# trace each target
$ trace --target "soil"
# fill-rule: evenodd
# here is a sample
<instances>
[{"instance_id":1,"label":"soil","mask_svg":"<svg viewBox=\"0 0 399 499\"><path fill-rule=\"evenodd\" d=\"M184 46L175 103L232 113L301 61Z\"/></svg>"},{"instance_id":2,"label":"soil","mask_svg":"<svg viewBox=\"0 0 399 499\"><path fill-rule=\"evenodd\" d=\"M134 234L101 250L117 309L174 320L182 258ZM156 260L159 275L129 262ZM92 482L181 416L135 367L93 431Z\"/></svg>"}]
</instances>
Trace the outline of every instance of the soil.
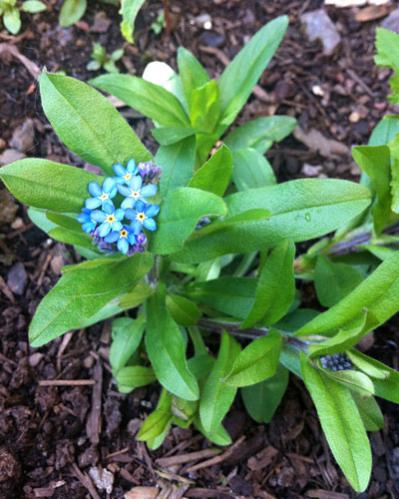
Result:
<instances>
[{"instance_id":1,"label":"soil","mask_svg":"<svg viewBox=\"0 0 399 499\"><path fill-rule=\"evenodd\" d=\"M29 348L26 330L38 303L58 279L61 267L77 258L70 249L50 240L30 223L25 207L15 203L3 188L0 192L2 215L0 222L0 498L121 498L131 489L130 498L164 497L179 497L344 498L355 497L333 460L319 426L312 404L301 383L294 378L271 425L257 425L248 418L239 399L225 422L235 444L215 456L211 444L195 431L175 428L160 449L153 453L134 439L141 421L156 404L158 393L154 385L125 396L118 393L113 383L108 362L110 332L108 323L68 334L40 349ZM272 2L228 0L169 1L168 29L158 36L149 28L163 6L155 0L146 5L138 17L135 47L122 43L117 10L104 4L91 3L84 20L68 30L59 28L56 20L61 2L50 0L48 13L23 17L23 31L15 38L0 30L0 146L0 160L6 154L48 157L62 162L82 165L81 161L63 148L43 115L34 74L42 66L86 80L94 76L86 68L94 40L103 44L109 52L123 45L126 51L119 68L139 75L150 60L163 60L175 66L176 48L181 44L193 51L215 77L249 37L271 18L287 12L291 22L288 35L239 120L270 114L288 114L296 117L303 132L273 147L268 156L280 180L309 176L327 176L357 179L360 172L350 159L350 147L356 143L366 143L373 126L387 111L387 72L373 66L374 29L395 5L375 8L372 21L358 21L360 9L337 9L332 7L327 10L343 40L333 56L324 56L320 42L309 42L299 20L301 14L322 7L323 1L276 0ZM386 420L385 430L371 435L374 458L373 474L369 489L360 498L399 498L399 407L382 402ZM399 340L398 321L394 319L363 347L373 355L398 369L397 345ZM155 145L148 138L148 121L124 107L121 111L151 148ZM312 140L312 129L320 131L326 147L320 151L320 137ZM24 126L22 145L14 135ZM22 61L15 56L15 48L28 59Z\"/></svg>"}]
</instances>

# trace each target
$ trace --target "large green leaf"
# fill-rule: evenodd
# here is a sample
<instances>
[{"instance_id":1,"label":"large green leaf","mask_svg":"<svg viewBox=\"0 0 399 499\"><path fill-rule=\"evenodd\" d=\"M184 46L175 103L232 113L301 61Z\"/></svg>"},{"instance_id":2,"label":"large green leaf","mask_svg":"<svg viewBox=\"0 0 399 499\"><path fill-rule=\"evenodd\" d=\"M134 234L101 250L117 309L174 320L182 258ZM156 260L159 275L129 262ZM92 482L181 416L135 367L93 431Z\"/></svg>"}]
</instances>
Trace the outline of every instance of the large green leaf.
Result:
<instances>
[{"instance_id":1,"label":"large green leaf","mask_svg":"<svg viewBox=\"0 0 399 499\"><path fill-rule=\"evenodd\" d=\"M217 83L215 80L211 80L202 86L194 89L191 93L189 108L191 126L205 133L212 133L216 129L219 122L221 113L220 109L219 88Z\"/></svg>"},{"instance_id":2,"label":"large green leaf","mask_svg":"<svg viewBox=\"0 0 399 499\"><path fill-rule=\"evenodd\" d=\"M187 185L192 176L194 171L195 155L195 138L191 136L175 144L167 146L161 146L158 150L155 159L156 163L162 168L162 173L160 181L160 188L161 192L164 196L170 191L178 187Z\"/></svg>"},{"instance_id":3,"label":"large green leaf","mask_svg":"<svg viewBox=\"0 0 399 499\"><path fill-rule=\"evenodd\" d=\"M280 44L288 26L288 16L281 16L270 22L255 34L252 38L236 56L230 64L226 67L219 80L220 93L223 116L223 121L226 126L232 122L246 102L250 95L253 88L267 66Z\"/></svg>"},{"instance_id":4,"label":"large green leaf","mask_svg":"<svg viewBox=\"0 0 399 499\"><path fill-rule=\"evenodd\" d=\"M191 102L191 96L193 91L207 83L209 81L209 77L205 69L192 53L183 47L179 47L177 54L177 61L179 73L187 102Z\"/></svg>"},{"instance_id":5,"label":"large green leaf","mask_svg":"<svg viewBox=\"0 0 399 499\"><path fill-rule=\"evenodd\" d=\"M148 300L146 309L147 315L147 324L145 338L146 350L155 373L158 380L167 390L185 400L197 400L199 397L199 390L197 382L194 376L190 371L188 367L185 352L185 342L178 326L172 318L165 305L165 296L163 291L160 290Z\"/></svg>"},{"instance_id":6,"label":"large green leaf","mask_svg":"<svg viewBox=\"0 0 399 499\"><path fill-rule=\"evenodd\" d=\"M232 363L240 352L240 346L233 337L226 333L222 335L220 348L218 356L210 374L205 383L201 397L199 410L201 422L206 432L213 433L219 428L233 401L237 392L237 388L226 385L222 380L231 368Z\"/></svg>"},{"instance_id":7,"label":"large green leaf","mask_svg":"<svg viewBox=\"0 0 399 499\"><path fill-rule=\"evenodd\" d=\"M353 393L353 397L355 401L364 425L367 431L377 431L381 430L384 426L384 418L380 408L375 400L373 396L365 397L358 394Z\"/></svg>"},{"instance_id":8,"label":"large green leaf","mask_svg":"<svg viewBox=\"0 0 399 499\"><path fill-rule=\"evenodd\" d=\"M196 324L202 315L200 310L196 304L192 301L182 296L177 295L173 294L168 294L166 297L166 305L171 315L176 322L181 325L186 326L191 326Z\"/></svg>"},{"instance_id":9,"label":"large green leaf","mask_svg":"<svg viewBox=\"0 0 399 499\"><path fill-rule=\"evenodd\" d=\"M116 372L120 369L125 366L130 358L135 352L139 346L143 336L145 324L145 315L140 315L136 320L128 317L123 317L116 319L112 322L112 341L110 350L109 359L113 372Z\"/></svg>"},{"instance_id":10,"label":"large green leaf","mask_svg":"<svg viewBox=\"0 0 399 499\"><path fill-rule=\"evenodd\" d=\"M395 115L385 115L379 122L373 130L370 137L369 142L368 142L370 146L379 146L388 144L399 132L399 116Z\"/></svg>"},{"instance_id":11,"label":"large green leaf","mask_svg":"<svg viewBox=\"0 0 399 499\"><path fill-rule=\"evenodd\" d=\"M319 315L297 331L296 335L310 335L315 334L329 336L334 335L339 329L343 327L355 318L360 316L366 308L374 321L374 325L383 323L387 320L399 310L399 253L396 252L383 261L376 270L353 291L342 300L327 311Z\"/></svg>"},{"instance_id":12,"label":"large green leaf","mask_svg":"<svg viewBox=\"0 0 399 499\"><path fill-rule=\"evenodd\" d=\"M360 168L368 177L372 189L375 194L376 198L372 208L374 227L377 234L381 232L385 226L389 224L392 215L391 210L391 206L392 200L390 188L391 176L391 162L389 146L383 145L381 146L358 146L352 149L353 158Z\"/></svg>"},{"instance_id":13,"label":"large green leaf","mask_svg":"<svg viewBox=\"0 0 399 499\"><path fill-rule=\"evenodd\" d=\"M316 238L335 230L365 210L370 202L370 191L363 186L343 180L327 179L305 179L291 181L280 184L233 194L225 198L230 216L237 216L249 210L266 209L272 213L268 219L258 219L237 225L222 227L208 235L208 226L195 233L187 240L184 250L173 256L177 261L192 262L204 261L229 253L246 253L274 246L286 238L298 242Z\"/></svg>"},{"instance_id":14,"label":"large green leaf","mask_svg":"<svg viewBox=\"0 0 399 499\"><path fill-rule=\"evenodd\" d=\"M44 209L60 212L80 212L84 204L84 200L88 197L87 186L90 181L102 182L103 178L77 168L43 159L33 158L20 160L0 168L0 177L14 196L20 201L35 208Z\"/></svg>"},{"instance_id":15,"label":"large green leaf","mask_svg":"<svg viewBox=\"0 0 399 499\"><path fill-rule=\"evenodd\" d=\"M199 302L207 305L213 309L236 318L242 319L246 317L253 306L257 282L256 279L225 276L220 278L194 284L188 288L188 295L193 299Z\"/></svg>"},{"instance_id":16,"label":"large green leaf","mask_svg":"<svg viewBox=\"0 0 399 499\"><path fill-rule=\"evenodd\" d=\"M255 300L253 307L241 326L243 328L249 328L258 323L272 325L282 318L288 311L291 306L295 296L294 260L295 256L295 245L290 241L285 240L278 244L271 252L268 256L260 274L256 291Z\"/></svg>"},{"instance_id":17,"label":"large green leaf","mask_svg":"<svg viewBox=\"0 0 399 499\"><path fill-rule=\"evenodd\" d=\"M159 223L159 228L152 238L151 247L151 251L160 254L168 254L178 251L183 245L185 241L194 230L199 220L205 216L222 216L226 214L227 210L224 202L222 198L210 192L189 187L180 187L169 193L162 205L158 219Z\"/></svg>"},{"instance_id":18,"label":"large green leaf","mask_svg":"<svg viewBox=\"0 0 399 499\"><path fill-rule=\"evenodd\" d=\"M270 147L272 143L281 141L293 131L296 125L296 121L293 117L274 115L276 116L261 117L251 120L235 128L224 138L224 142L233 150L237 150L249 148L257 150L260 154L264 154Z\"/></svg>"},{"instance_id":19,"label":"large green leaf","mask_svg":"<svg viewBox=\"0 0 399 499\"><path fill-rule=\"evenodd\" d=\"M353 488L358 492L362 492L366 489L370 479L372 460L370 445L359 411L349 389L329 378L322 372L312 367L303 355L300 363L304 381L314 403L325 435L333 455L335 459Z\"/></svg>"},{"instance_id":20,"label":"large green leaf","mask_svg":"<svg viewBox=\"0 0 399 499\"><path fill-rule=\"evenodd\" d=\"M60 139L72 151L88 162L101 167L105 172L113 174L112 165L117 162L125 162L132 158L138 161L146 161L151 159L151 155L141 142L127 123L107 99L91 87L84 83L71 77L43 72L40 78L40 90L43 108L46 115Z\"/></svg>"},{"instance_id":21,"label":"large green leaf","mask_svg":"<svg viewBox=\"0 0 399 499\"><path fill-rule=\"evenodd\" d=\"M152 264L152 257L148 254L137 254L131 257L113 258L104 258L85 262L68 270L40 303L32 320L29 331L29 339L32 346L37 347L42 345L70 330L86 327L100 320L97 315L105 310L109 304L115 301L119 304L119 298L133 288L149 270ZM106 312L101 314L101 319L105 318ZM111 307L111 314L116 313Z\"/></svg>"},{"instance_id":22,"label":"large green leaf","mask_svg":"<svg viewBox=\"0 0 399 499\"><path fill-rule=\"evenodd\" d=\"M123 393L129 393L135 389L144 386L148 385L156 380L155 374L151 368L142 366L128 366L122 368L118 370L115 376L118 386L118 390Z\"/></svg>"},{"instance_id":23,"label":"large green leaf","mask_svg":"<svg viewBox=\"0 0 399 499\"><path fill-rule=\"evenodd\" d=\"M90 81L91 84L98 88L115 96L128 105L159 124L168 127L185 127L189 126L188 118L178 99L173 94L162 87L138 77L125 74L104 74Z\"/></svg>"},{"instance_id":24,"label":"large green leaf","mask_svg":"<svg viewBox=\"0 0 399 499\"><path fill-rule=\"evenodd\" d=\"M276 330L271 330L268 335L257 339L253 341L243 350L240 353L235 360L230 371L224 381L230 386L240 387L253 385L273 376L276 372L277 367L279 362L279 358L282 345L282 339L280 333Z\"/></svg>"},{"instance_id":25,"label":"large green leaf","mask_svg":"<svg viewBox=\"0 0 399 499\"><path fill-rule=\"evenodd\" d=\"M279 365L275 374L271 377L257 384L245 387L240 390L245 407L250 416L258 423L269 423L272 419L277 409L288 386L289 372L285 367Z\"/></svg>"},{"instance_id":26,"label":"large green leaf","mask_svg":"<svg viewBox=\"0 0 399 499\"><path fill-rule=\"evenodd\" d=\"M276 184L276 178L273 170L267 159L257 150L250 148L245 148L243 149L233 150L233 180L238 190L243 191L254 189Z\"/></svg>"},{"instance_id":27,"label":"large green leaf","mask_svg":"<svg viewBox=\"0 0 399 499\"><path fill-rule=\"evenodd\" d=\"M314 281L318 300L324 307L332 307L357 287L364 278L361 272L349 264L332 262L328 257L322 255L318 257L314 274Z\"/></svg>"},{"instance_id":28,"label":"large green leaf","mask_svg":"<svg viewBox=\"0 0 399 499\"><path fill-rule=\"evenodd\" d=\"M188 185L191 187L211 192L219 196L222 196L229 185L232 173L232 154L226 146L222 145L209 160L200 167L195 173Z\"/></svg>"},{"instance_id":29,"label":"large green leaf","mask_svg":"<svg viewBox=\"0 0 399 499\"><path fill-rule=\"evenodd\" d=\"M133 43L135 38L133 38L134 32L135 21L139 11L145 2L145 0L121 0L121 7L120 12L122 16L121 28L121 32L124 37L128 42Z\"/></svg>"}]
</instances>

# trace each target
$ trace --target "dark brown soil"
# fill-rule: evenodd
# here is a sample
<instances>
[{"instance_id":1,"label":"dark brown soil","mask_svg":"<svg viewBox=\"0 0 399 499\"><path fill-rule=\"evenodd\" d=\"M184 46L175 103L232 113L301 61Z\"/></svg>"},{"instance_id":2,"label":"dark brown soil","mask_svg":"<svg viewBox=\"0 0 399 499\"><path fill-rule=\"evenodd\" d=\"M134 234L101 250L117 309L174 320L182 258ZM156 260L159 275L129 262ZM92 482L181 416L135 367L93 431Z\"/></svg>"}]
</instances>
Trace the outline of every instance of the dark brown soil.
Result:
<instances>
[{"instance_id":1,"label":"dark brown soil","mask_svg":"<svg viewBox=\"0 0 399 499\"><path fill-rule=\"evenodd\" d=\"M152 453L134 439L141 420L154 407L158 394L154 386L121 396L113 384L108 363L109 331L108 323L69 334L38 350L29 348L26 330L39 300L50 289L59 276L62 265L76 258L68 249L47 239L45 235L31 225L25 211L0 189L1 220L0 225L0 498L66 498L105 497L120 498L133 487L150 487L145 490L134 489L137 498L156 497L158 487L164 497L348 498L354 496L328 451L312 405L300 382L293 379L275 420L268 426L252 424L239 400L225 422L235 444L208 464L210 444L194 431L175 428L160 450ZM372 127L386 111L387 73L373 66L374 30L379 21L360 22L355 19L359 9L328 10L342 37L341 47L332 57L323 56L320 43L307 41L300 26L299 15L322 6L322 0L294 0L256 1L222 0L189 2L170 0L170 35L155 36L149 27L163 5L153 0L139 16L136 32L137 46L126 46L120 69L140 75L146 63L157 58L174 65L176 48L181 44L192 50L215 77L253 32L278 14L289 13L291 23L288 35L239 120L270 114L289 114L297 118L306 137L290 138L273 148L269 156L280 179L311 175L357 178L358 173L349 156L352 143L366 143ZM93 74L86 70L93 40L101 42L110 52L123 44L118 29L117 9L93 2L80 25L63 31L57 24L58 1L51 1L48 13L23 18L25 31L15 39L0 31L0 42L16 47L35 67L62 71L87 81ZM63 148L44 118L32 70L0 47L0 152L10 148L14 131L29 118L33 120L33 142L25 153L80 165L81 161ZM373 434L374 468L371 485L362 498L399 498L399 408L385 402L386 426L383 432ZM398 367L397 347L399 335L395 319L364 348L393 367ZM337 153L320 153L306 140L312 128L319 130L326 140L339 140L345 147ZM105 470L115 481L109 495L95 487L92 471ZM148 122L125 108L121 110L141 136L147 140ZM189 456L184 464L174 464L174 457L205 450L196 460ZM112 21L104 32L92 31L97 12L97 30L103 30L107 19ZM204 20L212 21L211 30L203 29Z\"/></svg>"}]
</instances>

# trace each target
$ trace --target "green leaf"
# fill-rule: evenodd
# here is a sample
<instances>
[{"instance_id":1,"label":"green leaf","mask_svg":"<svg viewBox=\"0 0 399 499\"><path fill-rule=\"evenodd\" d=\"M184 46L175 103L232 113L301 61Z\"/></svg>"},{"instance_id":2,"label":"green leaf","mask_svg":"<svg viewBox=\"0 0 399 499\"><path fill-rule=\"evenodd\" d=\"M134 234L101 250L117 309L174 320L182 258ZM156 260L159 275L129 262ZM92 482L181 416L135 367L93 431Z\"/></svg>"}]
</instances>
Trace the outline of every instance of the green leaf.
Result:
<instances>
[{"instance_id":1,"label":"green leaf","mask_svg":"<svg viewBox=\"0 0 399 499\"><path fill-rule=\"evenodd\" d=\"M270 22L255 34L252 38L236 56L233 60L224 70L219 80L222 112L223 112L223 122L227 126L232 122L246 102L250 95L253 88L267 66L280 44L288 26L288 16L281 16Z\"/></svg>"},{"instance_id":2,"label":"green leaf","mask_svg":"<svg viewBox=\"0 0 399 499\"><path fill-rule=\"evenodd\" d=\"M224 145L222 145L209 160L200 167L195 173L188 185L191 187L211 192L219 196L222 196L229 185L232 173L232 161L233 159L230 150Z\"/></svg>"},{"instance_id":3,"label":"green leaf","mask_svg":"<svg viewBox=\"0 0 399 499\"><path fill-rule=\"evenodd\" d=\"M332 307L346 296L358 286L363 281L364 277L361 272L349 264L332 262L328 257L320 255L317 259L314 275L314 282L318 300L324 307Z\"/></svg>"},{"instance_id":4,"label":"green leaf","mask_svg":"<svg viewBox=\"0 0 399 499\"><path fill-rule=\"evenodd\" d=\"M109 355L109 359L113 372L115 373L120 369L125 366L130 358L135 352L139 346L143 336L145 324L145 319L144 315L140 315L137 319L132 319L128 317L123 317L116 319L112 322L112 341Z\"/></svg>"},{"instance_id":5,"label":"green leaf","mask_svg":"<svg viewBox=\"0 0 399 499\"><path fill-rule=\"evenodd\" d=\"M375 56L375 63L378 65L390 67L392 69L397 72L399 72L399 35L396 33L390 30L382 28L376 28L376 45L377 53Z\"/></svg>"},{"instance_id":6,"label":"green leaf","mask_svg":"<svg viewBox=\"0 0 399 499\"><path fill-rule=\"evenodd\" d=\"M327 376L341 384L347 386L351 391L356 392L365 397L373 395L375 392L374 385L371 379L365 374L361 372L354 370L343 370L334 372L326 369L322 372Z\"/></svg>"},{"instance_id":7,"label":"green leaf","mask_svg":"<svg viewBox=\"0 0 399 499\"><path fill-rule=\"evenodd\" d=\"M85 262L67 271L40 303L30 325L29 336L31 346L39 347L70 330L86 327L98 321L97 315L111 303L119 303L119 297L132 289L150 269L152 264L152 257L148 254L137 254L131 257L113 258L104 258ZM105 318L106 313L102 313L102 319Z\"/></svg>"},{"instance_id":8,"label":"green leaf","mask_svg":"<svg viewBox=\"0 0 399 499\"><path fill-rule=\"evenodd\" d=\"M145 0L121 0L121 7L120 12L122 16L122 21L120 26L121 32L124 37L128 42L133 43L135 39L133 38L135 22L138 13L141 8L145 2Z\"/></svg>"},{"instance_id":9,"label":"green leaf","mask_svg":"<svg viewBox=\"0 0 399 499\"><path fill-rule=\"evenodd\" d=\"M32 13L32 14L41 12L46 10L47 9L46 5L42 2L38 0L25 0L22 5L21 10L28 13Z\"/></svg>"},{"instance_id":10,"label":"green leaf","mask_svg":"<svg viewBox=\"0 0 399 499\"><path fill-rule=\"evenodd\" d=\"M221 113L219 95L219 88L217 83L215 80L211 80L202 86L192 90L189 103L189 111L191 126L203 132L208 133L212 133L218 125Z\"/></svg>"},{"instance_id":11,"label":"green leaf","mask_svg":"<svg viewBox=\"0 0 399 499\"><path fill-rule=\"evenodd\" d=\"M251 386L246 386L241 389L241 395L246 409L249 415L258 423L270 423L276 411L280 404L288 385L289 377L289 371L284 367L279 365L275 374L271 377L261 382Z\"/></svg>"},{"instance_id":12,"label":"green leaf","mask_svg":"<svg viewBox=\"0 0 399 499\"><path fill-rule=\"evenodd\" d=\"M370 446L364 426L356 404L349 389L327 377L324 373L310 366L305 356L301 357L301 368L304 381L314 403L325 435L333 455L349 482L356 492L363 492L367 487L371 473L372 459Z\"/></svg>"},{"instance_id":13,"label":"green leaf","mask_svg":"<svg viewBox=\"0 0 399 499\"><path fill-rule=\"evenodd\" d=\"M394 253L381 263L376 270L353 291L333 307L327 311L319 315L297 331L296 335L302 336L315 334L319 335L332 336L341 328L358 316L366 309L376 322L373 325L384 323L399 310L399 253Z\"/></svg>"},{"instance_id":14,"label":"green leaf","mask_svg":"<svg viewBox=\"0 0 399 499\"><path fill-rule=\"evenodd\" d=\"M240 346L233 337L226 333L222 335L221 343L217 359L211 372L205 383L201 397L199 410L201 422L205 431L211 434L218 430L235 397L237 389L227 385L221 381L227 374L230 369L232 364L240 351Z\"/></svg>"},{"instance_id":15,"label":"green leaf","mask_svg":"<svg viewBox=\"0 0 399 499\"><path fill-rule=\"evenodd\" d=\"M372 207L373 222L376 233L378 234L390 223L391 213L391 206L392 200L390 188L391 174L391 166L390 151L388 146L383 145L381 146L357 146L352 149L353 158L361 169L368 177L371 188L376 197Z\"/></svg>"},{"instance_id":16,"label":"green leaf","mask_svg":"<svg viewBox=\"0 0 399 499\"><path fill-rule=\"evenodd\" d=\"M16 8L12 8L7 10L6 10L3 15L3 22L5 27L11 34L16 35L20 31L21 27L21 22L20 13L18 9Z\"/></svg>"},{"instance_id":17,"label":"green leaf","mask_svg":"<svg viewBox=\"0 0 399 499\"><path fill-rule=\"evenodd\" d=\"M196 301L205 304L218 311L236 318L242 319L246 317L253 306L257 282L256 279L225 276L218 279L209 280L209 281L196 283L187 288L187 292L190 297Z\"/></svg>"},{"instance_id":18,"label":"green leaf","mask_svg":"<svg viewBox=\"0 0 399 499\"><path fill-rule=\"evenodd\" d=\"M179 73L182 83L185 97L188 103L191 101L191 95L194 90L204 85L209 81L209 77L205 69L192 53L183 47L179 47L177 54L177 61Z\"/></svg>"},{"instance_id":19,"label":"green leaf","mask_svg":"<svg viewBox=\"0 0 399 499\"><path fill-rule=\"evenodd\" d=\"M254 340L245 348L240 353L235 360L232 367L224 381L230 386L240 387L253 385L273 376L276 372L279 361L279 357L282 345L282 339L280 333L276 330L271 330L268 335Z\"/></svg>"},{"instance_id":20,"label":"green leaf","mask_svg":"<svg viewBox=\"0 0 399 499\"><path fill-rule=\"evenodd\" d=\"M294 269L295 245L290 241L286 240L277 245L269 254L263 267L260 274L256 291L255 302L250 312L241 325L242 328L249 328L259 323L266 325L272 325L285 316L291 306L295 296L295 282Z\"/></svg>"},{"instance_id":21,"label":"green leaf","mask_svg":"<svg viewBox=\"0 0 399 499\"><path fill-rule=\"evenodd\" d=\"M192 128L176 127L157 127L159 128L154 128L150 131L154 137L160 145L165 146L171 145L176 143L188 137L195 135L196 131Z\"/></svg>"},{"instance_id":22,"label":"green leaf","mask_svg":"<svg viewBox=\"0 0 399 499\"><path fill-rule=\"evenodd\" d=\"M239 191L246 191L250 189L254 189L276 184L276 178L273 170L267 159L260 153L254 149L246 148L245 149L233 150L233 180Z\"/></svg>"},{"instance_id":23,"label":"green leaf","mask_svg":"<svg viewBox=\"0 0 399 499\"><path fill-rule=\"evenodd\" d=\"M232 440L229 434L221 424L215 429L211 432L206 431L201 422L200 417L196 416L193 421L194 425L197 429L199 431L210 441L215 444L221 446L226 446L231 444Z\"/></svg>"},{"instance_id":24,"label":"green leaf","mask_svg":"<svg viewBox=\"0 0 399 499\"><path fill-rule=\"evenodd\" d=\"M365 312L349 324L348 324L335 335L316 345L310 345L308 350L310 357L320 356L330 354L345 352L353 346L357 344L364 335L364 330L367 323L367 310Z\"/></svg>"},{"instance_id":25,"label":"green leaf","mask_svg":"<svg viewBox=\"0 0 399 499\"><path fill-rule=\"evenodd\" d=\"M158 380L167 390L181 398L188 400L197 400L199 397L199 390L197 382L195 378L188 368L185 353L185 342L178 326L172 318L165 305L165 297L163 292L159 291L149 299L147 303L147 325L145 337L146 350L155 373Z\"/></svg>"},{"instance_id":26,"label":"green leaf","mask_svg":"<svg viewBox=\"0 0 399 499\"><path fill-rule=\"evenodd\" d=\"M178 187L187 185L193 174L195 159L195 137L191 136L175 144L168 146L161 146L158 150L155 159L156 164L162 168L162 174L160 180L160 191L165 197L168 192Z\"/></svg>"},{"instance_id":27,"label":"green leaf","mask_svg":"<svg viewBox=\"0 0 399 499\"><path fill-rule=\"evenodd\" d=\"M150 384L156 380L156 378L152 369L148 367L138 366L129 366L127 367L123 367L117 371L115 376L118 386L118 390L122 393L129 393L135 389Z\"/></svg>"},{"instance_id":28,"label":"green leaf","mask_svg":"<svg viewBox=\"0 0 399 499\"><path fill-rule=\"evenodd\" d=\"M59 19L60 26L64 28L71 26L81 19L85 12L87 7L87 0L64 0L61 10L60 14Z\"/></svg>"},{"instance_id":29,"label":"green leaf","mask_svg":"<svg viewBox=\"0 0 399 499\"><path fill-rule=\"evenodd\" d=\"M353 397L355 401L364 425L367 431L378 431L384 428L384 418L380 408L375 400L372 396L367 397L363 397L356 393L352 393Z\"/></svg>"},{"instance_id":30,"label":"green leaf","mask_svg":"<svg viewBox=\"0 0 399 499\"><path fill-rule=\"evenodd\" d=\"M179 324L186 326L196 325L202 314L200 310L196 304L190 300L182 296L174 294L168 294L166 297L166 305L170 314L175 321Z\"/></svg>"},{"instance_id":31,"label":"green leaf","mask_svg":"<svg viewBox=\"0 0 399 499\"><path fill-rule=\"evenodd\" d=\"M162 87L138 77L124 74L104 74L90 81L91 84L98 88L115 96L134 109L138 111L145 116L150 118L161 125L168 127L185 127L189 126L188 118L178 99L173 94Z\"/></svg>"},{"instance_id":32,"label":"green leaf","mask_svg":"<svg viewBox=\"0 0 399 499\"><path fill-rule=\"evenodd\" d=\"M251 120L235 128L224 138L224 142L234 151L242 149L254 149L262 155L269 149L273 142L278 142L282 140L292 132L296 126L297 121L293 117L274 115L276 116L261 117Z\"/></svg>"},{"instance_id":33,"label":"green leaf","mask_svg":"<svg viewBox=\"0 0 399 499\"><path fill-rule=\"evenodd\" d=\"M78 232L69 230L61 227L55 227L48 232L49 236L57 241L87 249L97 253L99 257L101 254L100 252L96 252L96 248L93 244L93 239L89 235L85 234L81 229L79 233Z\"/></svg>"},{"instance_id":34,"label":"green leaf","mask_svg":"<svg viewBox=\"0 0 399 499\"><path fill-rule=\"evenodd\" d=\"M15 197L20 201L35 208L44 209L60 212L80 212L88 195L87 188L89 181L95 181L102 183L103 178L74 167L38 158L27 158L15 162L0 168L0 178Z\"/></svg>"},{"instance_id":35,"label":"green leaf","mask_svg":"<svg viewBox=\"0 0 399 499\"><path fill-rule=\"evenodd\" d=\"M266 209L271 212L271 216L263 220L256 220L220 230L208 235L207 227L193 234L187 242L183 251L174 255L174 259L188 263L204 261L229 253L246 253L275 246L284 239L290 239L299 242L319 237L337 229L366 209L370 202L370 193L368 189L360 185L343 180L327 179L303 179L233 194L225 198L230 216L240 215L249 210Z\"/></svg>"},{"instance_id":36,"label":"green leaf","mask_svg":"<svg viewBox=\"0 0 399 499\"><path fill-rule=\"evenodd\" d=\"M399 117L395 115L385 115L379 122L373 130L369 139L369 146L379 146L388 144L392 139L394 139L399 132Z\"/></svg>"},{"instance_id":37,"label":"green leaf","mask_svg":"<svg viewBox=\"0 0 399 499\"><path fill-rule=\"evenodd\" d=\"M106 98L86 84L76 79L58 74L51 74L43 72L40 78L40 90L44 112L52 125L57 134L67 147L86 161L102 168L106 172L113 175L112 165L117 162L124 163L133 157L137 162L151 160L151 155L138 138L128 124Z\"/></svg>"},{"instance_id":38,"label":"green leaf","mask_svg":"<svg viewBox=\"0 0 399 499\"><path fill-rule=\"evenodd\" d=\"M158 218L159 228L152 238L151 245L151 251L158 254L167 254L175 252L182 248L185 241L194 230L199 220L205 216L221 216L226 214L226 207L222 198L212 193L197 189L186 187L182 187L171 191L162 204L160 213Z\"/></svg>"},{"instance_id":39,"label":"green leaf","mask_svg":"<svg viewBox=\"0 0 399 499\"><path fill-rule=\"evenodd\" d=\"M137 438L140 441L152 441L169 430L172 417L171 409L172 397L166 390L162 390L156 409L149 415L143 423L138 433Z\"/></svg>"}]
</instances>

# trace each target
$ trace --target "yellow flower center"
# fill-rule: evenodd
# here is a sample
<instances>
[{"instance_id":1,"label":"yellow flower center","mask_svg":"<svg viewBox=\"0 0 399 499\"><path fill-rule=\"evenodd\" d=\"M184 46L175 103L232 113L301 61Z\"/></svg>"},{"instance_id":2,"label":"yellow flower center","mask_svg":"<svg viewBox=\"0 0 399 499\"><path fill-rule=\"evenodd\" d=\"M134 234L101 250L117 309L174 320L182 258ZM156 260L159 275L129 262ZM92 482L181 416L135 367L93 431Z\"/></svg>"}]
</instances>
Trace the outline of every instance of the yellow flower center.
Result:
<instances>
[{"instance_id":1,"label":"yellow flower center","mask_svg":"<svg viewBox=\"0 0 399 499\"><path fill-rule=\"evenodd\" d=\"M105 193L102 193L100 196L100 200L103 201L108 200L109 198L109 194Z\"/></svg>"},{"instance_id":2,"label":"yellow flower center","mask_svg":"<svg viewBox=\"0 0 399 499\"><path fill-rule=\"evenodd\" d=\"M131 179L132 175L131 173L126 173L123 178L127 181L129 181Z\"/></svg>"},{"instance_id":3,"label":"yellow flower center","mask_svg":"<svg viewBox=\"0 0 399 499\"><path fill-rule=\"evenodd\" d=\"M114 223L116 220L115 216L111 214L106 217L106 222L110 224Z\"/></svg>"},{"instance_id":4,"label":"yellow flower center","mask_svg":"<svg viewBox=\"0 0 399 499\"><path fill-rule=\"evenodd\" d=\"M147 218L145 214L146 213L141 212L136 215L136 220L142 223Z\"/></svg>"},{"instance_id":5,"label":"yellow flower center","mask_svg":"<svg viewBox=\"0 0 399 499\"><path fill-rule=\"evenodd\" d=\"M130 196L131 197L136 199L140 197L140 192L132 190L131 189Z\"/></svg>"},{"instance_id":6,"label":"yellow flower center","mask_svg":"<svg viewBox=\"0 0 399 499\"><path fill-rule=\"evenodd\" d=\"M120 231L120 237L122 238L126 238L128 234L127 230L124 229Z\"/></svg>"}]
</instances>

